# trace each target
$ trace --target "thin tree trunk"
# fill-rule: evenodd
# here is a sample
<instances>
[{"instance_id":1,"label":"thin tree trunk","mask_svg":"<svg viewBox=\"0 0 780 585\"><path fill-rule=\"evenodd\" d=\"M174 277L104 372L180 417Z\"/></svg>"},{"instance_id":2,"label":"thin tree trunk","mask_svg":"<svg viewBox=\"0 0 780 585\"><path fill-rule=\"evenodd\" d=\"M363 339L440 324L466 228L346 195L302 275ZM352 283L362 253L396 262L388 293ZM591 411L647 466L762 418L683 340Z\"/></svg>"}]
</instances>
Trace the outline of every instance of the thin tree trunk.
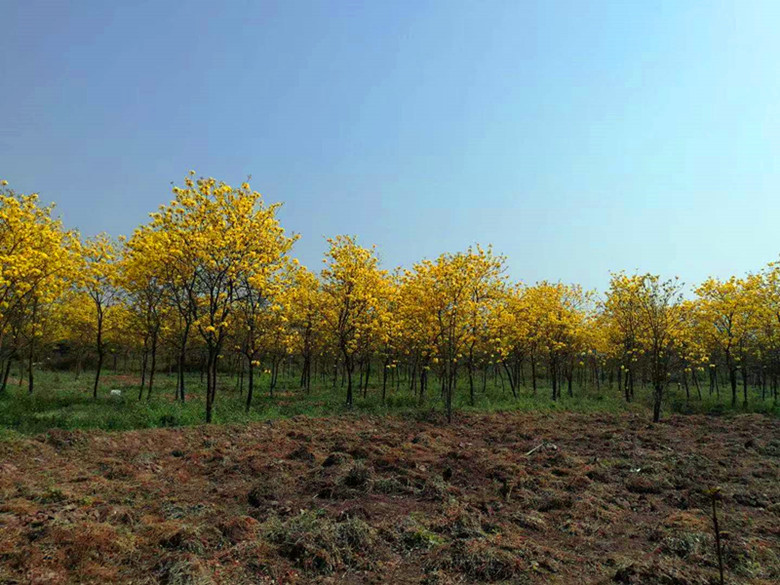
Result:
<instances>
[{"instance_id":1,"label":"thin tree trunk","mask_svg":"<svg viewBox=\"0 0 780 585\"><path fill-rule=\"evenodd\" d=\"M383 369L382 390L381 399L382 405L385 405L386 399L386 391L388 372L388 360L385 360Z\"/></svg>"},{"instance_id":2,"label":"thin tree trunk","mask_svg":"<svg viewBox=\"0 0 780 585\"><path fill-rule=\"evenodd\" d=\"M0 393L5 393L10 373L12 359L9 355L9 357L5 364L4 370L2 376L2 381L0 387Z\"/></svg>"},{"instance_id":3,"label":"thin tree trunk","mask_svg":"<svg viewBox=\"0 0 780 585\"><path fill-rule=\"evenodd\" d=\"M698 399L701 401L703 398L697 372L693 370L692 375L692 377L694 381L697 391Z\"/></svg>"},{"instance_id":4,"label":"thin tree trunk","mask_svg":"<svg viewBox=\"0 0 780 585\"><path fill-rule=\"evenodd\" d=\"M28 360L28 395L31 395L33 393L34 385L33 362L34 364L34 349L31 340L31 345L30 352Z\"/></svg>"},{"instance_id":5,"label":"thin tree trunk","mask_svg":"<svg viewBox=\"0 0 780 585\"><path fill-rule=\"evenodd\" d=\"M93 389L93 399L97 399L98 388L104 357L104 350L102 340L102 316L99 315L98 319L97 338L97 346L98 358L96 374Z\"/></svg>"},{"instance_id":6,"label":"thin tree trunk","mask_svg":"<svg viewBox=\"0 0 780 585\"><path fill-rule=\"evenodd\" d=\"M661 406L662 402L663 386L660 384L656 383L654 389L653 421L655 423L660 421Z\"/></svg>"},{"instance_id":7,"label":"thin tree trunk","mask_svg":"<svg viewBox=\"0 0 780 585\"><path fill-rule=\"evenodd\" d=\"M141 372L141 383L140 383L138 399L139 401L142 399L145 386L146 382L146 377L148 356L147 339L144 339L144 347L142 355Z\"/></svg>"},{"instance_id":8,"label":"thin tree trunk","mask_svg":"<svg viewBox=\"0 0 780 585\"><path fill-rule=\"evenodd\" d=\"M347 385L347 389L346 404L350 409L353 405L353 399L352 376L352 367L351 360L345 354L345 361L344 368L346 371Z\"/></svg>"},{"instance_id":9,"label":"thin tree trunk","mask_svg":"<svg viewBox=\"0 0 780 585\"><path fill-rule=\"evenodd\" d=\"M213 411L215 391L216 381L216 367L217 353L214 348L209 348L206 367L207 371L206 414L206 423L209 424L213 421Z\"/></svg>"},{"instance_id":10,"label":"thin tree trunk","mask_svg":"<svg viewBox=\"0 0 780 585\"><path fill-rule=\"evenodd\" d=\"M250 411L251 406L253 397L254 385L254 365L250 359L247 373L248 379L248 387L246 405L245 409L247 413Z\"/></svg>"},{"instance_id":11,"label":"thin tree trunk","mask_svg":"<svg viewBox=\"0 0 780 585\"><path fill-rule=\"evenodd\" d=\"M147 401L151 400L151 396L156 368L157 339L157 333L155 332L152 337L151 359L149 381L147 396Z\"/></svg>"}]
</instances>

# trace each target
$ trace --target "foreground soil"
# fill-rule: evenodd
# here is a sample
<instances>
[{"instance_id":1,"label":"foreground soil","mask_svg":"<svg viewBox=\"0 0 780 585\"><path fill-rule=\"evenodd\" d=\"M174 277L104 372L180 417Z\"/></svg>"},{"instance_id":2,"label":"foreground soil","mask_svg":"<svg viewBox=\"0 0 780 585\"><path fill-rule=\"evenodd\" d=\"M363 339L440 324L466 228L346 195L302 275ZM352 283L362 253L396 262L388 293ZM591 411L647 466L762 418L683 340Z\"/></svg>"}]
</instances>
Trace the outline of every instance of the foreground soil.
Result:
<instances>
[{"instance_id":1,"label":"foreground soil","mask_svg":"<svg viewBox=\"0 0 780 585\"><path fill-rule=\"evenodd\" d=\"M780 573L780 421L753 414L729 418L675 417L654 426L638 415L500 414L464 416L451 425L386 418L299 419L239 427L203 427L118 433L53 431L43 436L0 442L0 583L155 583L200 585L246 583L631 583L675 585L718 583L709 487L721 487L719 507L727 583L778 583Z\"/></svg>"}]
</instances>

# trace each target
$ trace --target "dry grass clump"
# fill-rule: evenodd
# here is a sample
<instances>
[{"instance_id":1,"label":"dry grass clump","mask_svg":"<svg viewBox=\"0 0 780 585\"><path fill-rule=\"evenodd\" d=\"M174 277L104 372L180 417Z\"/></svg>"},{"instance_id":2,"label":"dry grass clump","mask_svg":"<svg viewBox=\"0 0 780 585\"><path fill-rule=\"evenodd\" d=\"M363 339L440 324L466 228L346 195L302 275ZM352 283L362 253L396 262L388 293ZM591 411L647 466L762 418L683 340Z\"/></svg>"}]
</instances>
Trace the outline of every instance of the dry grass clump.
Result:
<instances>
[{"instance_id":1,"label":"dry grass clump","mask_svg":"<svg viewBox=\"0 0 780 585\"><path fill-rule=\"evenodd\" d=\"M351 466L342 480L342 484L352 489L369 490L373 483L373 470L362 462L357 462Z\"/></svg>"},{"instance_id":2,"label":"dry grass clump","mask_svg":"<svg viewBox=\"0 0 780 585\"><path fill-rule=\"evenodd\" d=\"M426 570L433 571L441 570L458 572L473 580L486 582L507 581L518 584L529 583L528 567L516 551L506 549L500 545L497 538L476 538L464 540L456 540L449 544L440 548L429 560L426 566Z\"/></svg>"},{"instance_id":3,"label":"dry grass clump","mask_svg":"<svg viewBox=\"0 0 780 585\"><path fill-rule=\"evenodd\" d=\"M343 567L361 568L370 565L370 554L376 539L375 530L358 517L351 517L341 522L335 522L323 513L312 511L305 511L298 515L284 520L278 517L271 518L263 527L263 535L267 540L275 545L279 554L293 562L293 564L309 572L327 574Z\"/></svg>"},{"instance_id":4,"label":"dry grass clump","mask_svg":"<svg viewBox=\"0 0 780 585\"><path fill-rule=\"evenodd\" d=\"M442 545L447 542L443 536L427 527L423 520L415 515L409 515L397 526L398 539L401 549L407 552L428 550Z\"/></svg>"},{"instance_id":5,"label":"dry grass clump","mask_svg":"<svg viewBox=\"0 0 780 585\"><path fill-rule=\"evenodd\" d=\"M211 573L203 562L194 553L181 556L167 556L162 559L157 568L157 574L161 585L214 585L214 580Z\"/></svg>"}]
</instances>

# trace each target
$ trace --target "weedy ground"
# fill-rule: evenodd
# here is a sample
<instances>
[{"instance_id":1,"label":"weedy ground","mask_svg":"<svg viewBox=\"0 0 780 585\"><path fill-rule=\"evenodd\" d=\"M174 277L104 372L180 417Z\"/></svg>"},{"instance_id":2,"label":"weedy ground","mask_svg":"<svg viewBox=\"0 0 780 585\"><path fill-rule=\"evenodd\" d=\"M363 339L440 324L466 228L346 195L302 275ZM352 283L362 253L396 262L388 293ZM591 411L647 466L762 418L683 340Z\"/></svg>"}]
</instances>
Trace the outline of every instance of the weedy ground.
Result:
<instances>
[{"instance_id":1,"label":"weedy ground","mask_svg":"<svg viewBox=\"0 0 780 585\"><path fill-rule=\"evenodd\" d=\"M198 374L187 375L187 401L183 404L174 400L176 379L167 373L159 372L151 397L145 392L139 401L139 375L107 371L102 378L97 400L92 398L93 372L84 372L77 378L70 372L41 371L36 373L34 392L28 396L25 377L13 376L5 393L0 395L0 439L4 430L29 434L42 433L52 428L122 430L195 425L204 422L204 384ZM421 405L405 384L387 389L387 401L382 404L380 383L375 375L366 394L356 390L354 407L348 410L344 404L346 391L338 382L334 388L330 379L317 379L310 392L300 390L297 376L280 377L278 388L271 396L268 375L259 375L253 405L249 413L245 412L245 392L241 391L236 377L222 373L219 380L214 422L220 424L240 424L302 415L316 417L337 415L353 412L368 414L392 414L416 419L425 418L443 411L443 402L435 384L428 389L425 403ZM461 381L454 400L456 410L467 413L507 411L546 412L636 412L649 417L652 398L650 389L638 386L636 400L628 405L615 387L575 386L571 397L565 389L559 400L551 401L551 391L540 382L536 395L528 388L521 388L516 399L507 385L491 374L484 389L478 383L473 405L465 381ZM758 389L749 387L749 408L743 409L741 393L737 408L730 408L730 392L721 388L718 394L710 394L704 389L701 401L692 389L690 398L675 384L670 384L664 405L665 414L686 413L722 414L752 412L780 415L780 405ZM121 396L111 395L111 390L120 390Z\"/></svg>"},{"instance_id":2,"label":"weedy ground","mask_svg":"<svg viewBox=\"0 0 780 585\"><path fill-rule=\"evenodd\" d=\"M190 585L270 583L595 583L703 585L717 583L717 567L706 491L717 484L723 493L720 511L727 584L767 584L780 582L780 419L758 414L731 416L671 415L658 425L648 425L646 413L513 412L485 414L460 412L451 426L432 413L427 421L395 416L353 415L122 432L53 430L39 435L6 437L0 444L0 584L115 583Z\"/></svg>"}]
</instances>

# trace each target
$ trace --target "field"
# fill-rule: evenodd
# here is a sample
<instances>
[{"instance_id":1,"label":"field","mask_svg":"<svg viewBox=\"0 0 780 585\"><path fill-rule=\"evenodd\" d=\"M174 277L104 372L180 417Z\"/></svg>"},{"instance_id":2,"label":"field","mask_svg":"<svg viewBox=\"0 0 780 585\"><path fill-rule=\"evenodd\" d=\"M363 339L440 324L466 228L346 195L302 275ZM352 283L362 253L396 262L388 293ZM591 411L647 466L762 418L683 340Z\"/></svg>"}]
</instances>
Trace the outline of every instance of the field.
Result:
<instances>
[{"instance_id":1,"label":"field","mask_svg":"<svg viewBox=\"0 0 780 585\"><path fill-rule=\"evenodd\" d=\"M721 487L719 509L727 583L770 584L780 580L780 420L756 413L733 416L671 415L658 425L648 424L647 413L539 412L485 413L461 412L449 426L434 412L414 420L407 416L344 415L318 418L299 417L243 424L118 432L52 430L44 434L6 436L0 446L0 583L161 583L173 585L265 583L590 583L705 584L718 582L708 488Z\"/></svg>"},{"instance_id":2,"label":"field","mask_svg":"<svg viewBox=\"0 0 780 585\"><path fill-rule=\"evenodd\" d=\"M189 374L187 378L187 401L183 404L175 400L175 376L165 373L158 376L151 397L139 400L139 375L120 371L109 371L103 378L97 400L91 397L91 384L94 373L87 371L76 377L73 372L42 371L35 373L35 390L28 396L26 381L18 385L19 376L13 376L5 393L0 393L0 430L29 434L42 433L52 428L122 430L202 424L204 420L204 387L199 374ZM381 385L378 377L372 378L367 393L356 392L354 406L348 409L344 404L344 388L338 383L334 389L328 381L318 380L307 393L299 389L299 378L294 375L282 376L272 397L267 376L258 376L256 392L250 412L245 412L246 390L242 392L236 376L225 373L219 377L214 423L237 424L302 415L321 417L357 412L365 414L391 414L416 418L434 415L445 410L441 396L432 389L422 406L405 384L389 389L385 404L381 402ZM649 388L638 387L635 401L627 404L616 388L573 385L573 397L564 391L556 402L551 400L549 386L540 384L535 397L529 388L520 388L517 399L513 397L507 385L490 375L484 390L478 389L472 406L464 381L455 396L455 409L460 412L533 411L556 412L631 412L650 417L652 398ZM671 383L667 389L664 414L720 414L753 412L780 416L780 405L758 388L749 387L749 407L730 408L728 389L722 387L719 394L704 392L701 401L694 395L687 400L684 390ZM121 396L111 396L111 390L120 390Z\"/></svg>"}]
</instances>

